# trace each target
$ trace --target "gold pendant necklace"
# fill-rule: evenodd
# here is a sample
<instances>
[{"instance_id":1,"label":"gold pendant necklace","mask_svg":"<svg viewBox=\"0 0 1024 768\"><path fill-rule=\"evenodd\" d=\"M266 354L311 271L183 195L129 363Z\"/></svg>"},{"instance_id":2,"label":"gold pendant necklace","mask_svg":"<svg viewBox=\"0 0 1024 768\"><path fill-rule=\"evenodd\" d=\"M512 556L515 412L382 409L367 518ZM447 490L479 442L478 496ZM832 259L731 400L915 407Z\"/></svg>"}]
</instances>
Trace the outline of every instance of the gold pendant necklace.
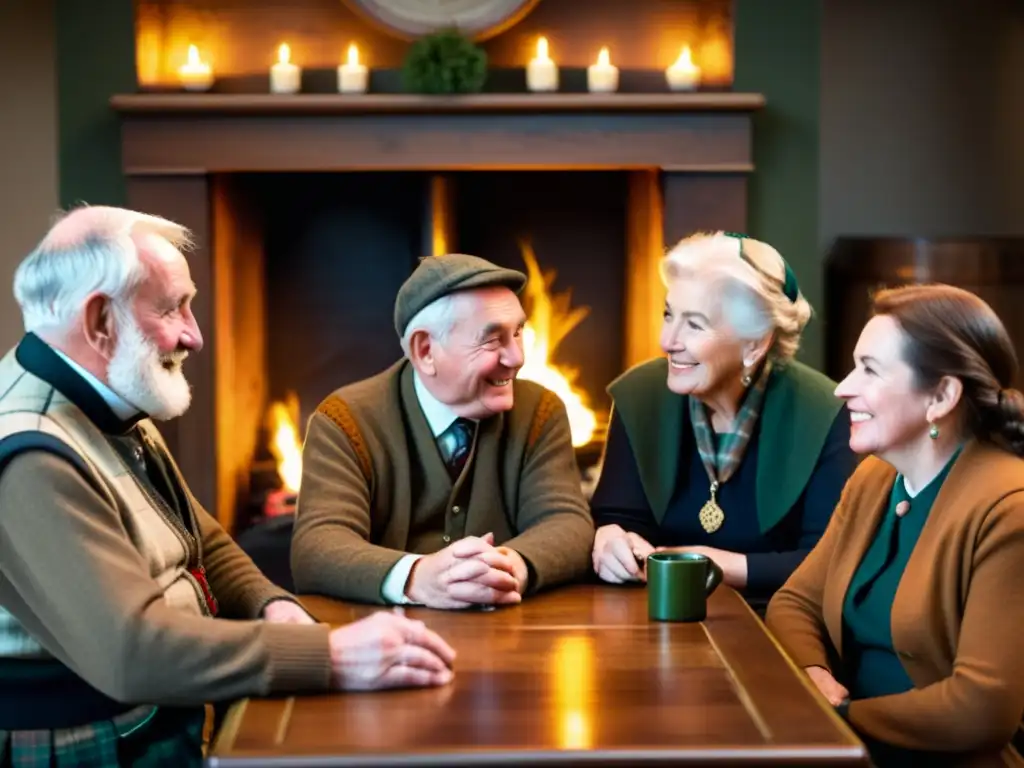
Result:
<instances>
[{"instance_id":1,"label":"gold pendant necklace","mask_svg":"<svg viewBox=\"0 0 1024 768\"><path fill-rule=\"evenodd\" d=\"M710 534L716 532L723 524L725 517L724 511L717 502L716 495L719 485L718 481L713 481L710 486L710 499L704 504L699 513L699 519L702 526L705 531Z\"/></svg>"}]
</instances>

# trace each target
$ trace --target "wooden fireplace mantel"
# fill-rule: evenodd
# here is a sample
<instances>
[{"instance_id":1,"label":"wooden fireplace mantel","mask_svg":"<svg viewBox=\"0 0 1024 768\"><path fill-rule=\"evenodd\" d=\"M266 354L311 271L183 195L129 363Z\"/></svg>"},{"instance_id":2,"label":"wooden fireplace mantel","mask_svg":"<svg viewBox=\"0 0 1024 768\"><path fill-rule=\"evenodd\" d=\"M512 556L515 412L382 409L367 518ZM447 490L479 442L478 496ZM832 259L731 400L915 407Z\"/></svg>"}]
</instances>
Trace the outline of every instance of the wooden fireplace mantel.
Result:
<instances>
[{"instance_id":1,"label":"wooden fireplace mantel","mask_svg":"<svg viewBox=\"0 0 1024 768\"><path fill-rule=\"evenodd\" d=\"M712 92L648 93L605 94L553 93L523 94L519 93L440 96L377 94L356 95L310 94L281 95L265 94L216 94L150 93L115 95L111 102L114 109L122 113L258 114L275 115L406 113L443 113L526 112L651 112L752 111L765 106L765 96L753 93Z\"/></svg>"},{"instance_id":2,"label":"wooden fireplace mantel","mask_svg":"<svg viewBox=\"0 0 1024 768\"><path fill-rule=\"evenodd\" d=\"M367 95L171 94L152 93L113 96L111 104L123 117L123 166L128 175L248 171L404 170L625 169L647 168L694 172L749 172L752 166L750 114L766 105L763 95L732 93L642 94L491 94L439 97L406 95Z\"/></svg>"},{"instance_id":3,"label":"wooden fireplace mantel","mask_svg":"<svg viewBox=\"0 0 1024 768\"><path fill-rule=\"evenodd\" d=\"M666 245L697 229L744 231L747 221L747 180L754 168L752 114L766 105L763 95L738 93L644 94L494 94L452 97L310 94L303 95L146 93L114 96L110 105L119 113L122 127L122 161L129 206L180 222L192 231L195 244L189 263L199 293L192 307L208 346L188 362L194 393L190 411L162 427L196 496L231 530L237 495L254 448L255 430L266 407L264 302L262 222L247 206L245 188L248 173L415 171L439 174L457 171L616 170L629 172L624 305L628 307L624 357L628 365L656 346L663 292L657 267Z\"/></svg>"}]
</instances>

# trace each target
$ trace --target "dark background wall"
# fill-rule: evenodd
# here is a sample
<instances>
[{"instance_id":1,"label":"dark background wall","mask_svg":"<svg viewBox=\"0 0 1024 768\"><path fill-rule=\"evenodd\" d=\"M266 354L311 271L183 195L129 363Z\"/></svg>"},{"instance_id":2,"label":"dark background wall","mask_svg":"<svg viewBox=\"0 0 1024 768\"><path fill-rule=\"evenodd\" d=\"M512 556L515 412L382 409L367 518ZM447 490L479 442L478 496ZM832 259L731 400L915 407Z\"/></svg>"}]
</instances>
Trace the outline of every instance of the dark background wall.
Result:
<instances>
[{"instance_id":1,"label":"dark background wall","mask_svg":"<svg viewBox=\"0 0 1024 768\"><path fill-rule=\"evenodd\" d=\"M3 179L0 185L0 349L5 350L17 341L22 331L21 316L10 290L14 270L20 260L38 240L58 206L57 137L57 117L54 42L54 9L52 0L3 0L0 4L0 70L6 73L0 93L0 167Z\"/></svg>"},{"instance_id":2,"label":"dark background wall","mask_svg":"<svg viewBox=\"0 0 1024 768\"><path fill-rule=\"evenodd\" d=\"M862 0L823 3L821 71L821 236L823 246L840 234L945 236L1024 234L1024 6L1019 0L973 0L969 2L934 2L930 0Z\"/></svg>"}]
</instances>

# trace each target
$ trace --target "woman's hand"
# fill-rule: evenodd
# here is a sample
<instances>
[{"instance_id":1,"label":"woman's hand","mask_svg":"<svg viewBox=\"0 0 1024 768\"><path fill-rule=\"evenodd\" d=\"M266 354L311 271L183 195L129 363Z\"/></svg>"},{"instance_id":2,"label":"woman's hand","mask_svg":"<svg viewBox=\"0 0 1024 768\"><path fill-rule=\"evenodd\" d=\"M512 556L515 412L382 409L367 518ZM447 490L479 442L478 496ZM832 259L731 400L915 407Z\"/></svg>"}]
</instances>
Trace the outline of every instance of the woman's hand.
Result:
<instances>
[{"instance_id":1,"label":"woman's hand","mask_svg":"<svg viewBox=\"0 0 1024 768\"><path fill-rule=\"evenodd\" d=\"M726 585L735 588L744 588L747 584L747 559L746 555L715 548L702 546L692 546L690 547L663 547L655 550L661 552L684 552L703 555L717 564L723 572L723 580Z\"/></svg>"},{"instance_id":2,"label":"woman's hand","mask_svg":"<svg viewBox=\"0 0 1024 768\"><path fill-rule=\"evenodd\" d=\"M837 681L828 670L818 666L810 666L804 670L808 676L816 686L821 693L829 702L834 707L838 706L849 697L849 691Z\"/></svg>"},{"instance_id":3,"label":"woman's hand","mask_svg":"<svg viewBox=\"0 0 1024 768\"><path fill-rule=\"evenodd\" d=\"M594 570L603 581L616 584L633 581L646 581L645 565L647 556L654 551L654 547L641 537L634 533L626 531L616 524L600 526L596 531L594 548L592 554Z\"/></svg>"}]
</instances>

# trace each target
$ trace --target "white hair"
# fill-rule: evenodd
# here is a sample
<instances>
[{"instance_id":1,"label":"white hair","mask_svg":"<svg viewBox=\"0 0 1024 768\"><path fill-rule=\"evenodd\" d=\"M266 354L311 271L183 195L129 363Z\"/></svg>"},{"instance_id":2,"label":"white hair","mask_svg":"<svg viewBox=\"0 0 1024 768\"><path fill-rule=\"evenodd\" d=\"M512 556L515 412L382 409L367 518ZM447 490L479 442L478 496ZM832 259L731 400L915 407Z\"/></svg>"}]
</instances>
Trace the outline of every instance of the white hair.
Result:
<instances>
[{"instance_id":1,"label":"white hair","mask_svg":"<svg viewBox=\"0 0 1024 768\"><path fill-rule=\"evenodd\" d=\"M137 240L140 236L157 235L179 250L190 246L189 232L185 227L160 217L120 208L100 206L83 206L63 215L53 226L37 247L21 262L15 273L13 287L14 296L22 311L25 331L53 330L64 331L78 317L88 296L98 292L110 297L115 304L126 304L146 275L145 266L139 258Z\"/></svg>"},{"instance_id":2,"label":"white hair","mask_svg":"<svg viewBox=\"0 0 1024 768\"><path fill-rule=\"evenodd\" d=\"M418 331L425 331L434 339L444 344L456 324L466 313L466 294L462 292L455 292L438 298L416 313L409 322L401 339L401 347L406 356L410 356L410 345L413 334Z\"/></svg>"},{"instance_id":3,"label":"white hair","mask_svg":"<svg viewBox=\"0 0 1024 768\"><path fill-rule=\"evenodd\" d=\"M801 292L793 302L783 292L785 277L785 262L777 250L766 243L750 238L740 239L720 232L700 233L685 238L669 251L661 264L662 279L667 288L677 280L697 278L707 281L710 289L720 298L722 319L741 340L756 341L772 331L775 337L768 354L774 361L783 362L793 359L799 346L801 334L812 314L812 309Z\"/></svg>"}]
</instances>

